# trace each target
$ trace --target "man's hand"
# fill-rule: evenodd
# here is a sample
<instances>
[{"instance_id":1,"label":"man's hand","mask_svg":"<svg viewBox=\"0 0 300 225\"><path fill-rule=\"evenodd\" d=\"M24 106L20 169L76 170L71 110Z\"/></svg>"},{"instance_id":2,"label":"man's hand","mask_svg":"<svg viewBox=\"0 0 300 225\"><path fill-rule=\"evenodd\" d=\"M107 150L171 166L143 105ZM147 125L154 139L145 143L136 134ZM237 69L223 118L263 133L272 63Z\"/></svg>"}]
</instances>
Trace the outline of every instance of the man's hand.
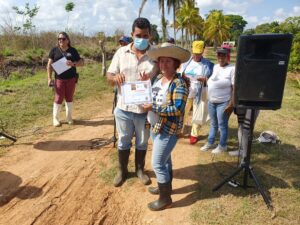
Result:
<instances>
[{"instance_id":1,"label":"man's hand","mask_svg":"<svg viewBox=\"0 0 300 225\"><path fill-rule=\"evenodd\" d=\"M113 78L114 83L119 86L121 86L125 81L125 77L123 73L119 73L121 74L116 74Z\"/></svg>"}]
</instances>

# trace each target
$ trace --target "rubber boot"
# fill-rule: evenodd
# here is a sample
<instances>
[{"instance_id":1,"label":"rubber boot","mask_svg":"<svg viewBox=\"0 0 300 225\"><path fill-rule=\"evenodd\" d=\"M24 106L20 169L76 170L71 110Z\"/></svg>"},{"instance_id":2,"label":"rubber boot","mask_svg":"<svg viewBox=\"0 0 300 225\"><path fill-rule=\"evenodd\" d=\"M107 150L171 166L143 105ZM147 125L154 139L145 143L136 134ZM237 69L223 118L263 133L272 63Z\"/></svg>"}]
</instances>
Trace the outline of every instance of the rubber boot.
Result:
<instances>
[{"instance_id":1,"label":"rubber boot","mask_svg":"<svg viewBox=\"0 0 300 225\"><path fill-rule=\"evenodd\" d=\"M136 148L135 155L135 168L137 176L141 181L144 185L148 185L152 182L151 181L148 175L144 172L145 158L146 154L146 150L137 150Z\"/></svg>"},{"instance_id":2,"label":"rubber boot","mask_svg":"<svg viewBox=\"0 0 300 225\"><path fill-rule=\"evenodd\" d=\"M57 127L61 125L60 121L59 120L59 115L61 108L61 104L58 104L54 102L53 107L53 126Z\"/></svg>"},{"instance_id":3,"label":"rubber boot","mask_svg":"<svg viewBox=\"0 0 300 225\"><path fill-rule=\"evenodd\" d=\"M159 211L167 208L171 206L172 202L171 195L171 181L170 181L166 183L158 183L159 191L159 199L155 201L148 204L148 208L153 211Z\"/></svg>"},{"instance_id":4,"label":"rubber boot","mask_svg":"<svg viewBox=\"0 0 300 225\"><path fill-rule=\"evenodd\" d=\"M159 190L158 186L156 187L150 187L148 188L148 192L154 195L158 195L159 194ZM173 175L173 171L171 171L173 170L169 171L171 184L171 193L172 191L172 185Z\"/></svg>"},{"instance_id":5,"label":"rubber boot","mask_svg":"<svg viewBox=\"0 0 300 225\"><path fill-rule=\"evenodd\" d=\"M74 123L73 119L72 119L73 103L74 102L65 102L66 112L66 117L68 124L73 125Z\"/></svg>"},{"instance_id":6,"label":"rubber boot","mask_svg":"<svg viewBox=\"0 0 300 225\"><path fill-rule=\"evenodd\" d=\"M117 187L121 186L126 179L128 174L128 170L127 165L128 167L128 161L130 153L130 150L118 150L118 161L119 159L118 166L118 171L114 179L113 183L115 187Z\"/></svg>"}]
</instances>

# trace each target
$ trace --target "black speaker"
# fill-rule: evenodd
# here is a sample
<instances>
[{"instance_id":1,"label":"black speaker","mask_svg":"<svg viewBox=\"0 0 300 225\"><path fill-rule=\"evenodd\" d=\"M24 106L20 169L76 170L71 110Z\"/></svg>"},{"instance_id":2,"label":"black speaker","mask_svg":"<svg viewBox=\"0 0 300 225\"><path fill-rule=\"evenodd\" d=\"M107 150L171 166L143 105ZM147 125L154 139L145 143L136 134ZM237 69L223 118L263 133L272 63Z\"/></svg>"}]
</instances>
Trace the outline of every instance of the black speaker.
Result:
<instances>
[{"instance_id":1,"label":"black speaker","mask_svg":"<svg viewBox=\"0 0 300 225\"><path fill-rule=\"evenodd\" d=\"M239 44L237 52L237 56L235 76L234 93L234 101L235 107L258 109L279 109L281 106L287 70L291 46L292 44L292 34L261 34L259 35L241 35L239 39Z\"/></svg>"}]
</instances>

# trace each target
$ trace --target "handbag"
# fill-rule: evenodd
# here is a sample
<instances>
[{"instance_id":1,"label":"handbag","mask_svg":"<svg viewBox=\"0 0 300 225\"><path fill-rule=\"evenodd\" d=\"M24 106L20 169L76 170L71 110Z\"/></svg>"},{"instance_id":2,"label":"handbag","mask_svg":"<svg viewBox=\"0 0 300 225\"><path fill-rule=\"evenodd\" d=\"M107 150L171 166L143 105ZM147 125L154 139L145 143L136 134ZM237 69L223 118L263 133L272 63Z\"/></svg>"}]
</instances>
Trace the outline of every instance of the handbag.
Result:
<instances>
[{"instance_id":1,"label":"handbag","mask_svg":"<svg viewBox=\"0 0 300 225\"><path fill-rule=\"evenodd\" d=\"M208 101L207 97L208 93L208 88L204 86L201 91L201 99L199 103L197 104L194 100L193 108L193 112L192 123L203 125L207 123L210 120L208 112Z\"/></svg>"}]
</instances>

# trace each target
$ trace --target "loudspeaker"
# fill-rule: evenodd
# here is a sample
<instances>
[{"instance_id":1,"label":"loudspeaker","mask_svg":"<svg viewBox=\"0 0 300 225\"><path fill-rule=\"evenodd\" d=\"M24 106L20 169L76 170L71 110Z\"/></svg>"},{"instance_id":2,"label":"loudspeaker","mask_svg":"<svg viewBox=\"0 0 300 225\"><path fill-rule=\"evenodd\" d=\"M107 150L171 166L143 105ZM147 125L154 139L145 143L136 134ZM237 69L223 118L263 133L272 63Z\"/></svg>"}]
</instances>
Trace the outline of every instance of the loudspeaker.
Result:
<instances>
[{"instance_id":1,"label":"loudspeaker","mask_svg":"<svg viewBox=\"0 0 300 225\"><path fill-rule=\"evenodd\" d=\"M239 39L239 44L237 52L237 58L235 75L234 94L234 101L235 107L255 109L279 109L281 106L287 70L291 46L292 44L292 34L261 34L259 35L241 35Z\"/></svg>"}]
</instances>

